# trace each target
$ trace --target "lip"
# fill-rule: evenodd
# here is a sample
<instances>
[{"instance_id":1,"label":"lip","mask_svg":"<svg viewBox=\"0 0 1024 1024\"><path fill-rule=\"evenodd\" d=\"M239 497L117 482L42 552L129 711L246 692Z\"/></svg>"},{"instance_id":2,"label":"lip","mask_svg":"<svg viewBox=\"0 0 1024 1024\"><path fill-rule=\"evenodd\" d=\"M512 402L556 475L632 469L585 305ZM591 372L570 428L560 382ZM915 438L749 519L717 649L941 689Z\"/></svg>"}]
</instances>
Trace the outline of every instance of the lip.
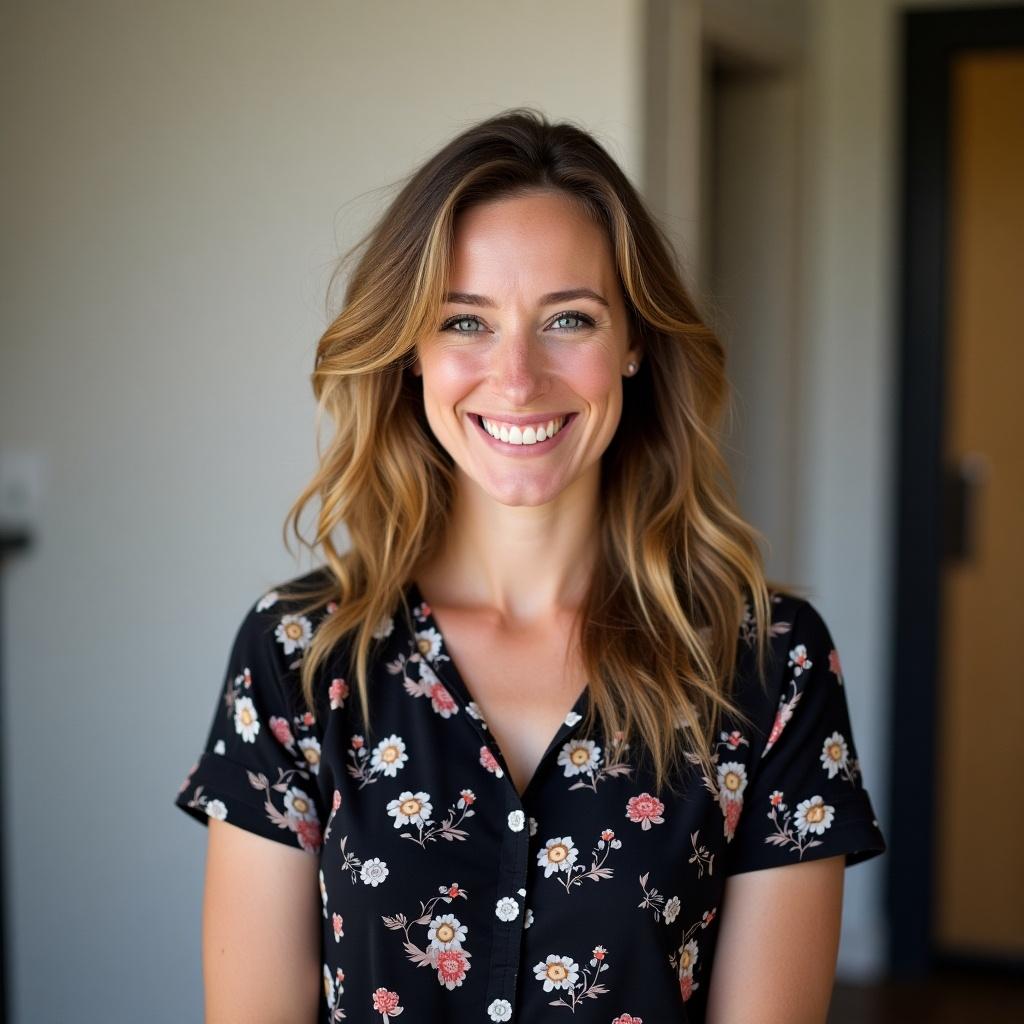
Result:
<instances>
[{"instance_id":1,"label":"lip","mask_svg":"<svg viewBox=\"0 0 1024 1024\"><path fill-rule=\"evenodd\" d=\"M570 412L554 412L546 414L522 415L500 414L492 414L481 411L469 411L468 416L481 416L493 422L507 423L522 427L529 426L537 426L546 423L551 420L574 415Z\"/></svg>"},{"instance_id":2,"label":"lip","mask_svg":"<svg viewBox=\"0 0 1024 1024\"><path fill-rule=\"evenodd\" d=\"M489 446L509 457L517 458L530 457L538 457L555 449L569 430L577 417L575 413L566 414L566 420L561 428L552 438L533 444L513 445L495 438L484 429L478 417L482 414L469 413L468 415L478 433ZM539 420L535 423L547 422Z\"/></svg>"}]
</instances>

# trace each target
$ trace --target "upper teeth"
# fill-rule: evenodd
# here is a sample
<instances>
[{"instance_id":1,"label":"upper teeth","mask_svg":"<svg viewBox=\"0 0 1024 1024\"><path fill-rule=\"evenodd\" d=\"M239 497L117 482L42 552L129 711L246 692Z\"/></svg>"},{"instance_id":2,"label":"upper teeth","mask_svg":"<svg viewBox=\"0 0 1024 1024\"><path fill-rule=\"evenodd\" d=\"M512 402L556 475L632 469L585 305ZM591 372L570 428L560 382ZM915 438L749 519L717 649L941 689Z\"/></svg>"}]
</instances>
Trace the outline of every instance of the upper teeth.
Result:
<instances>
[{"instance_id":1,"label":"upper teeth","mask_svg":"<svg viewBox=\"0 0 1024 1024\"><path fill-rule=\"evenodd\" d=\"M565 416L549 420L546 424L532 425L522 428L517 425L491 421L481 416L481 420L486 430L494 437L506 443L531 445L549 438L559 431L564 424Z\"/></svg>"}]
</instances>

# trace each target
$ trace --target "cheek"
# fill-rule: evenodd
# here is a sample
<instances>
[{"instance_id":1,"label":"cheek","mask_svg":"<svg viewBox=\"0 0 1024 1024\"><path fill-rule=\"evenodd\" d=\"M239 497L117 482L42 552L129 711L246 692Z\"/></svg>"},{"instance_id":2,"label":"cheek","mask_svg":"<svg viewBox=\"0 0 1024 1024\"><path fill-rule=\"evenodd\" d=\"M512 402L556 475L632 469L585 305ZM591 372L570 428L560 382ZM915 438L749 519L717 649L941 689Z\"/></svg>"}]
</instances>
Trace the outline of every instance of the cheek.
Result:
<instances>
[{"instance_id":1,"label":"cheek","mask_svg":"<svg viewBox=\"0 0 1024 1024\"><path fill-rule=\"evenodd\" d=\"M463 355L438 356L423 361L423 382L425 399L428 405L450 405L460 400L475 387L479 380L480 372L478 361Z\"/></svg>"}]
</instances>

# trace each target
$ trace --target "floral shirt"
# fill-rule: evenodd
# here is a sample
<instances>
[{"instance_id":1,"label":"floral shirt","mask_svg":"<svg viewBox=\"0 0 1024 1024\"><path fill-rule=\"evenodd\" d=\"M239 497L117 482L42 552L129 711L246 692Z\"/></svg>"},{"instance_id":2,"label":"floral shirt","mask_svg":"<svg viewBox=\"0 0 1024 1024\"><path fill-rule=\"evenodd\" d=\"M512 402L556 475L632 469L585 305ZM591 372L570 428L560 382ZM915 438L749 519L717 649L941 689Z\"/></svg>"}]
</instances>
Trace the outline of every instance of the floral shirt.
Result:
<instances>
[{"instance_id":1,"label":"floral shirt","mask_svg":"<svg viewBox=\"0 0 1024 1024\"><path fill-rule=\"evenodd\" d=\"M251 606L238 629L204 750L180 788L175 804L201 822L214 817L318 857L323 988L318 1021L386 1022L409 1009L412 1021L486 1022L556 1020L617 1024L703 1021L726 878L732 874L843 854L850 866L886 849L861 773L851 730L840 659L822 617L806 599L774 591L770 642L778 655L766 694L754 673L754 621L748 613L740 635L736 701L758 728L724 727L717 740L713 777L691 764L681 796L656 791L650 770L621 737L580 733L587 691L567 713L521 797L470 687L450 657L430 608L412 581L405 592L411 620L402 605L374 631L381 644L370 668L372 738L364 726L342 644L317 672L316 715L302 701L298 669L313 632L335 604L299 616L273 591Z\"/></svg>"}]
</instances>

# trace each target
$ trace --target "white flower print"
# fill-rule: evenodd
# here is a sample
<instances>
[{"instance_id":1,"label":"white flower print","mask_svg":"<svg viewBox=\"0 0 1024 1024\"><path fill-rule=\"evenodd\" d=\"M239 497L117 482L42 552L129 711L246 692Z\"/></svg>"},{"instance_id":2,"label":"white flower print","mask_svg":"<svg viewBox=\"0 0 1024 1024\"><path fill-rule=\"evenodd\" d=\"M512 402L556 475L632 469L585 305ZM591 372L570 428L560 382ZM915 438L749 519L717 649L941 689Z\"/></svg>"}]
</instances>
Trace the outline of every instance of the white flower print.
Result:
<instances>
[{"instance_id":1,"label":"white flower print","mask_svg":"<svg viewBox=\"0 0 1024 1024\"><path fill-rule=\"evenodd\" d=\"M321 868L318 873L319 888L322 904L322 911L325 919L328 915L327 907L328 903L328 892L323 870Z\"/></svg>"},{"instance_id":2,"label":"white flower print","mask_svg":"<svg viewBox=\"0 0 1024 1024\"><path fill-rule=\"evenodd\" d=\"M387 812L395 818L394 827L399 828L405 825L426 826L431 820L432 807L430 794L422 791L414 793L410 791L401 792L397 799L392 799L387 806Z\"/></svg>"},{"instance_id":3,"label":"white flower print","mask_svg":"<svg viewBox=\"0 0 1024 1024\"><path fill-rule=\"evenodd\" d=\"M534 968L536 979L543 982L544 991L548 992L558 989L572 989L579 977L579 966L571 957L554 954L549 954L545 960L536 964Z\"/></svg>"},{"instance_id":4,"label":"white flower print","mask_svg":"<svg viewBox=\"0 0 1024 1024\"><path fill-rule=\"evenodd\" d=\"M545 847L538 852L537 864L545 869L545 878L558 871L569 872L577 857L578 851L570 836L551 838L546 842Z\"/></svg>"},{"instance_id":5,"label":"white flower print","mask_svg":"<svg viewBox=\"0 0 1024 1024\"><path fill-rule=\"evenodd\" d=\"M681 950L681 957L679 969L680 977L684 976L688 976L692 978L694 967L698 957L698 945L695 939L691 939L684 944Z\"/></svg>"},{"instance_id":6,"label":"white flower print","mask_svg":"<svg viewBox=\"0 0 1024 1024\"><path fill-rule=\"evenodd\" d=\"M379 741L372 754L371 761L371 770L392 778L396 776L397 772L408 760L404 740L398 736L393 734Z\"/></svg>"},{"instance_id":7,"label":"white flower print","mask_svg":"<svg viewBox=\"0 0 1024 1024\"><path fill-rule=\"evenodd\" d=\"M243 741L253 743L260 730L260 724L257 712L250 697L236 697L234 703L234 721L236 732L242 737Z\"/></svg>"},{"instance_id":8,"label":"white flower print","mask_svg":"<svg viewBox=\"0 0 1024 1024\"><path fill-rule=\"evenodd\" d=\"M681 907L681 902L677 896L673 896L667 901L664 911L665 924L671 924L677 917Z\"/></svg>"},{"instance_id":9,"label":"white flower print","mask_svg":"<svg viewBox=\"0 0 1024 1024\"><path fill-rule=\"evenodd\" d=\"M360 872L360 878L363 883L375 888L385 880L389 873L386 863L378 858L371 858L363 862Z\"/></svg>"},{"instance_id":10,"label":"white flower print","mask_svg":"<svg viewBox=\"0 0 1024 1024\"><path fill-rule=\"evenodd\" d=\"M512 811L508 815L508 827L514 832L519 832L525 827L525 813L521 810L517 809Z\"/></svg>"},{"instance_id":11,"label":"white flower print","mask_svg":"<svg viewBox=\"0 0 1024 1024\"><path fill-rule=\"evenodd\" d=\"M266 610L273 606L277 601L279 596L277 590L272 590L262 597L257 603L255 609L258 613Z\"/></svg>"},{"instance_id":12,"label":"white flower print","mask_svg":"<svg viewBox=\"0 0 1024 1024\"><path fill-rule=\"evenodd\" d=\"M218 799L209 799L206 804L206 812L209 817L219 820L226 820L227 816L227 809L224 803Z\"/></svg>"},{"instance_id":13,"label":"white flower print","mask_svg":"<svg viewBox=\"0 0 1024 1024\"><path fill-rule=\"evenodd\" d=\"M315 774L319 774L319 770L321 757L321 747L319 741L314 737L308 737L300 740L298 746L309 769Z\"/></svg>"},{"instance_id":14,"label":"white flower print","mask_svg":"<svg viewBox=\"0 0 1024 1024\"><path fill-rule=\"evenodd\" d=\"M844 737L838 732L834 732L830 737L826 738L821 755L822 766L828 771L829 778L833 778L842 768L846 767L848 756L848 748Z\"/></svg>"},{"instance_id":15,"label":"white flower print","mask_svg":"<svg viewBox=\"0 0 1024 1024\"><path fill-rule=\"evenodd\" d=\"M517 901L511 897L502 897L497 901L495 914L501 921L508 922L514 920L518 915L519 909L519 905Z\"/></svg>"},{"instance_id":16,"label":"white flower print","mask_svg":"<svg viewBox=\"0 0 1024 1024\"><path fill-rule=\"evenodd\" d=\"M495 999L488 1005L488 1013L491 1021L498 1022L505 1022L511 1020L512 1008L508 1000L502 999Z\"/></svg>"},{"instance_id":17,"label":"white flower print","mask_svg":"<svg viewBox=\"0 0 1024 1024\"><path fill-rule=\"evenodd\" d=\"M434 627L429 627L415 632L413 643L419 655L433 661L442 650L442 639L440 634Z\"/></svg>"},{"instance_id":18,"label":"white flower print","mask_svg":"<svg viewBox=\"0 0 1024 1024\"><path fill-rule=\"evenodd\" d=\"M328 964L323 964L323 987L328 1009L333 1010L335 1005L336 997L334 978Z\"/></svg>"},{"instance_id":19,"label":"white flower print","mask_svg":"<svg viewBox=\"0 0 1024 1024\"><path fill-rule=\"evenodd\" d=\"M319 820L315 805L307 793L298 787L290 786L284 797L284 804L289 814L302 820L312 821Z\"/></svg>"},{"instance_id":20,"label":"white flower print","mask_svg":"<svg viewBox=\"0 0 1024 1024\"><path fill-rule=\"evenodd\" d=\"M797 644L789 653L789 660L788 665L793 668L793 675L796 677L802 674L802 672L811 668L813 663L809 657L805 644Z\"/></svg>"},{"instance_id":21,"label":"white flower print","mask_svg":"<svg viewBox=\"0 0 1024 1024\"><path fill-rule=\"evenodd\" d=\"M816 795L799 803L794 816L794 822L800 835L803 836L812 831L820 836L832 823L834 815L834 808L830 805L825 804L822 796Z\"/></svg>"},{"instance_id":22,"label":"white flower print","mask_svg":"<svg viewBox=\"0 0 1024 1024\"><path fill-rule=\"evenodd\" d=\"M584 773L591 773L597 770L600 764L601 748L592 741L584 739L572 739L563 745L558 755L557 764L563 767L565 778Z\"/></svg>"},{"instance_id":23,"label":"white flower print","mask_svg":"<svg viewBox=\"0 0 1024 1024\"><path fill-rule=\"evenodd\" d=\"M852 782L856 774L856 769L851 763L848 745L842 734L836 731L824 741L820 757L822 766L827 772L830 779L842 772L845 778Z\"/></svg>"},{"instance_id":24,"label":"white flower print","mask_svg":"<svg viewBox=\"0 0 1024 1024\"><path fill-rule=\"evenodd\" d=\"M214 749L214 753L220 755L224 755L226 751L226 745L222 739L218 739L215 744Z\"/></svg>"},{"instance_id":25,"label":"white flower print","mask_svg":"<svg viewBox=\"0 0 1024 1024\"><path fill-rule=\"evenodd\" d=\"M718 790L721 802L741 800L747 784L746 769L744 763L730 761L721 763L717 766Z\"/></svg>"},{"instance_id":26,"label":"white flower print","mask_svg":"<svg viewBox=\"0 0 1024 1024\"><path fill-rule=\"evenodd\" d=\"M531 927L534 919L534 913L531 907L526 910L524 921L524 929Z\"/></svg>"},{"instance_id":27,"label":"white flower print","mask_svg":"<svg viewBox=\"0 0 1024 1024\"><path fill-rule=\"evenodd\" d=\"M582 716L578 713L574 711L569 711L564 720L564 724L568 727L572 727L582 720Z\"/></svg>"},{"instance_id":28,"label":"white flower print","mask_svg":"<svg viewBox=\"0 0 1024 1024\"><path fill-rule=\"evenodd\" d=\"M548 955L546 960L535 965L535 978L543 983L545 991L560 990L563 994L548 1003L552 1006L567 1006L573 1013L584 998L595 998L609 991L606 985L598 983L599 974L610 966L606 961L608 950L601 944L593 948L589 968L580 966L571 957L554 954Z\"/></svg>"},{"instance_id":29,"label":"white flower print","mask_svg":"<svg viewBox=\"0 0 1024 1024\"><path fill-rule=\"evenodd\" d=\"M275 632L276 639L282 644L285 654L289 655L298 650L303 650L307 647L313 632L312 624L306 616L290 614L284 614L277 626Z\"/></svg>"},{"instance_id":30,"label":"white flower print","mask_svg":"<svg viewBox=\"0 0 1024 1024\"><path fill-rule=\"evenodd\" d=\"M428 930L428 947L441 950L460 949L467 936L467 926L462 924L453 914L447 913L436 917L431 921Z\"/></svg>"},{"instance_id":31,"label":"white flower print","mask_svg":"<svg viewBox=\"0 0 1024 1024\"><path fill-rule=\"evenodd\" d=\"M379 640L385 638L391 634L394 628L394 620L392 616L384 616L375 628L372 634L374 638Z\"/></svg>"},{"instance_id":32,"label":"white flower print","mask_svg":"<svg viewBox=\"0 0 1024 1024\"><path fill-rule=\"evenodd\" d=\"M538 821L533 817L531 815L528 819L529 834L531 838L536 835L538 828Z\"/></svg>"}]
</instances>

